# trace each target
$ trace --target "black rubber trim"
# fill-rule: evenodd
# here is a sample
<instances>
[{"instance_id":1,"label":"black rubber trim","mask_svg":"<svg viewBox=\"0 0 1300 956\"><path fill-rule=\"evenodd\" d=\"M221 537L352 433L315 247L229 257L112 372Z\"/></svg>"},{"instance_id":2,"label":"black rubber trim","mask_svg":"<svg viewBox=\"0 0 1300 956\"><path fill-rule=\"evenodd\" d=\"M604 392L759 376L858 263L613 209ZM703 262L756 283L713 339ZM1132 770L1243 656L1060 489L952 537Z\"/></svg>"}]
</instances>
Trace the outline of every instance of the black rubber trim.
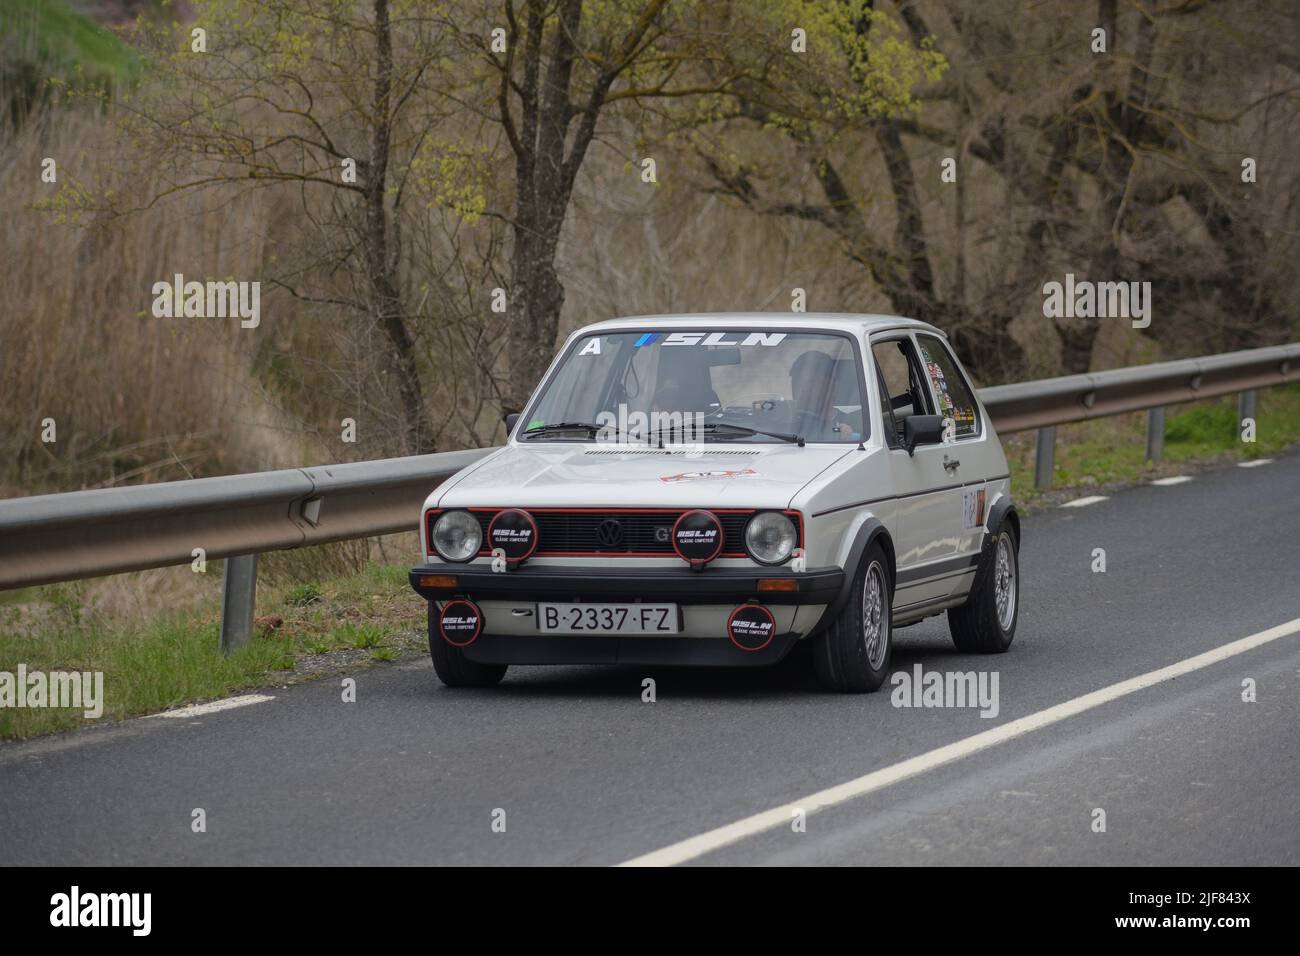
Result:
<instances>
[{"instance_id":1,"label":"black rubber trim","mask_svg":"<svg viewBox=\"0 0 1300 956\"><path fill-rule=\"evenodd\" d=\"M686 567L670 568L547 567L530 564L513 571L493 572L488 566L428 565L412 568L409 577L412 588L427 600L446 600L460 595L479 600L606 602L615 601L668 601L682 605L739 604L752 599L768 605L820 605L835 600L842 591L845 574L840 568L825 568L796 573L787 568L733 568L709 567L697 572ZM797 580L798 591L758 591L758 581L773 578ZM421 575L455 575L457 586L446 588L428 587L417 583Z\"/></svg>"},{"instance_id":2,"label":"black rubber trim","mask_svg":"<svg viewBox=\"0 0 1300 956\"><path fill-rule=\"evenodd\" d=\"M963 572L977 565L981 554L976 552L934 562L921 567L907 569L896 573L895 587L915 584L949 575L955 572Z\"/></svg>"},{"instance_id":3,"label":"black rubber trim","mask_svg":"<svg viewBox=\"0 0 1300 956\"><path fill-rule=\"evenodd\" d=\"M479 664L623 664L680 666L755 667L770 666L782 660L797 641L797 633L786 633L775 637L761 651L744 651L725 637L712 638L612 636L512 635L483 635L463 650L464 655Z\"/></svg>"},{"instance_id":4,"label":"black rubber trim","mask_svg":"<svg viewBox=\"0 0 1300 956\"><path fill-rule=\"evenodd\" d=\"M988 536L996 534L1008 513L1017 513L1014 504L1008 496L1002 496L990 510L985 523Z\"/></svg>"},{"instance_id":5,"label":"black rubber trim","mask_svg":"<svg viewBox=\"0 0 1300 956\"><path fill-rule=\"evenodd\" d=\"M952 601L952 596L948 595L925 600L893 608L893 614L897 616L909 616L920 612L921 617L899 626L907 626L927 617L940 613L953 606Z\"/></svg>"},{"instance_id":6,"label":"black rubber trim","mask_svg":"<svg viewBox=\"0 0 1300 956\"><path fill-rule=\"evenodd\" d=\"M978 560L972 562L970 566L963 569L934 577L912 582L906 585L906 587L914 587L921 584L935 584L960 578L977 570L978 564Z\"/></svg>"}]
</instances>

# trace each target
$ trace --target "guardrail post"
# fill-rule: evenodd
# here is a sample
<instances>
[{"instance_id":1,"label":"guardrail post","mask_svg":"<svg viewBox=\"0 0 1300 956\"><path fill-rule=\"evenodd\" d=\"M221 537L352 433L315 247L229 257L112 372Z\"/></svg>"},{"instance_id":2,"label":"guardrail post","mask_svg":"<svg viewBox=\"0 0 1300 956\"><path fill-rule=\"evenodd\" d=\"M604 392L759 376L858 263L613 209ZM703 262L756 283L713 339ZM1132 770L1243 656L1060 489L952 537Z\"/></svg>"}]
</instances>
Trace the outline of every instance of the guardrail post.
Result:
<instances>
[{"instance_id":1,"label":"guardrail post","mask_svg":"<svg viewBox=\"0 0 1300 956\"><path fill-rule=\"evenodd\" d=\"M1050 486L1054 467L1054 453L1056 425L1039 427L1037 434L1034 480L1036 488L1043 489Z\"/></svg>"},{"instance_id":2,"label":"guardrail post","mask_svg":"<svg viewBox=\"0 0 1300 956\"><path fill-rule=\"evenodd\" d=\"M1240 435L1240 430L1245 419L1249 418L1254 419L1256 416L1256 393L1253 389L1239 393L1238 398L1238 435Z\"/></svg>"},{"instance_id":3,"label":"guardrail post","mask_svg":"<svg viewBox=\"0 0 1300 956\"><path fill-rule=\"evenodd\" d=\"M247 645L252 635L256 588L257 554L228 557L225 562L220 643L222 651L228 654Z\"/></svg>"},{"instance_id":4,"label":"guardrail post","mask_svg":"<svg viewBox=\"0 0 1300 956\"><path fill-rule=\"evenodd\" d=\"M1146 445L1146 460L1150 462L1160 462L1163 458L1165 418L1165 407L1159 406L1148 410Z\"/></svg>"}]
</instances>

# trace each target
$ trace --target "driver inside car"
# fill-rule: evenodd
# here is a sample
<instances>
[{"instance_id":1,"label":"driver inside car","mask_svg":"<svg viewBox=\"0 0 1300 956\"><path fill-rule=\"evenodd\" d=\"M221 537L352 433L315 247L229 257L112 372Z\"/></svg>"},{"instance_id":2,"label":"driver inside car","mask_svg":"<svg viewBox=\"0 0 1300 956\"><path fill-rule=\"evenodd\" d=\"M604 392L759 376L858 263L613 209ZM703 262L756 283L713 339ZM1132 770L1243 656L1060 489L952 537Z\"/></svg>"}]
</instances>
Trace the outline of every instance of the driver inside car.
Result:
<instances>
[{"instance_id":1,"label":"driver inside car","mask_svg":"<svg viewBox=\"0 0 1300 956\"><path fill-rule=\"evenodd\" d=\"M707 416L716 414L721 405L717 395L708 385L680 383L672 378L660 383L654 394L651 404L651 434L661 432L671 437L678 437L682 440L697 440L703 437L702 427Z\"/></svg>"},{"instance_id":2,"label":"driver inside car","mask_svg":"<svg viewBox=\"0 0 1300 956\"><path fill-rule=\"evenodd\" d=\"M800 355L790 367L791 391L795 408L791 423L793 432L810 441L841 441L850 439L856 430L833 405L836 363L825 351L809 350Z\"/></svg>"}]
</instances>

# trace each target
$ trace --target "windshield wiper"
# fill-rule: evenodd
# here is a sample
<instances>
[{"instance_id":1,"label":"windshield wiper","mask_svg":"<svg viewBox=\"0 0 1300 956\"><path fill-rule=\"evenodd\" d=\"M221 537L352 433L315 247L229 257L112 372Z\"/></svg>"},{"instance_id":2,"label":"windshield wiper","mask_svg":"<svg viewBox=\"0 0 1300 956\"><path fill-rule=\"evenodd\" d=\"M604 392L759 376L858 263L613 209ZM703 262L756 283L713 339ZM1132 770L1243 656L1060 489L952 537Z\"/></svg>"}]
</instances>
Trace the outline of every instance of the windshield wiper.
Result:
<instances>
[{"instance_id":1,"label":"windshield wiper","mask_svg":"<svg viewBox=\"0 0 1300 956\"><path fill-rule=\"evenodd\" d=\"M534 436L566 431L586 430L592 438L607 429L620 436L624 434L614 425L601 425L585 422L550 423L526 430L520 438L530 440ZM762 430L730 422L708 422L703 427L705 432L711 434L720 428L734 429L737 433L736 437L759 435L797 444L802 448L805 444L805 439L800 435ZM671 429L674 434L677 429Z\"/></svg>"},{"instance_id":2,"label":"windshield wiper","mask_svg":"<svg viewBox=\"0 0 1300 956\"><path fill-rule=\"evenodd\" d=\"M805 447L805 440L801 435L762 430L730 422L710 422L703 425L707 434L719 428L728 428L737 430L741 436L760 435L794 443L801 447Z\"/></svg>"},{"instance_id":3,"label":"windshield wiper","mask_svg":"<svg viewBox=\"0 0 1300 956\"><path fill-rule=\"evenodd\" d=\"M533 436L563 431L586 430L593 438L604 430L608 429L618 435L623 433L614 425L601 425L585 422L563 422L559 423L551 423L528 429L520 437L528 441Z\"/></svg>"}]
</instances>

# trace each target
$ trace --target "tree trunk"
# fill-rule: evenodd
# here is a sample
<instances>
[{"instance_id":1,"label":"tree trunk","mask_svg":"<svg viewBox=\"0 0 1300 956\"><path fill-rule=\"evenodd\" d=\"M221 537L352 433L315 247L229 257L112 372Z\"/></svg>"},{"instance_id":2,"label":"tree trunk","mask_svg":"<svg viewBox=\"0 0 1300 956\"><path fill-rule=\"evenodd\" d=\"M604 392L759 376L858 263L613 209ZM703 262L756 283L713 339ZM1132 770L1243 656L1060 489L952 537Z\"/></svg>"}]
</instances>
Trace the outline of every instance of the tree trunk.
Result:
<instances>
[{"instance_id":1,"label":"tree trunk","mask_svg":"<svg viewBox=\"0 0 1300 956\"><path fill-rule=\"evenodd\" d=\"M577 168L582 161L591 134L580 129L567 157L565 151L569 128L576 113L572 100L572 82L583 0L560 0L543 70L543 4L530 2L527 46L524 51L523 129L516 148L517 186L515 227L513 231L513 319L509 340L510 380L505 393L506 410L521 410L550 362L555 346L565 294L555 266L556 251ZM593 97L587 111L598 111L600 99Z\"/></svg>"},{"instance_id":2,"label":"tree trunk","mask_svg":"<svg viewBox=\"0 0 1300 956\"><path fill-rule=\"evenodd\" d=\"M510 381L505 392L507 410L520 411L547 368L553 355L565 293L555 267L557 236L515 232L513 256L513 302L510 307L514 317L509 340Z\"/></svg>"},{"instance_id":3,"label":"tree trunk","mask_svg":"<svg viewBox=\"0 0 1300 956\"><path fill-rule=\"evenodd\" d=\"M398 275L400 257L396 248L390 248L388 210L386 204L386 176L391 144L390 100L393 64L387 0L374 0L376 40L376 74L373 98L373 126L370 158L367 164L364 194L365 222L365 255L372 314L390 345L390 369L396 377L398 392L406 422L406 453L421 454L434 451L433 433L427 417L414 343L405 322Z\"/></svg>"},{"instance_id":4,"label":"tree trunk","mask_svg":"<svg viewBox=\"0 0 1300 956\"><path fill-rule=\"evenodd\" d=\"M902 261L903 273L883 289L897 310L905 315L926 321L948 331L960 359L970 372L986 382L1017 376L1024 369L1024 352L1008 330L1014 314L1006 310L993 311L983 315L972 315L960 297L945 302L936 289L918 188L909 157L896 124L890 122L877 127L876 139L886 163L896 208L895 251Z\"/></svg>"}]
</instances>

